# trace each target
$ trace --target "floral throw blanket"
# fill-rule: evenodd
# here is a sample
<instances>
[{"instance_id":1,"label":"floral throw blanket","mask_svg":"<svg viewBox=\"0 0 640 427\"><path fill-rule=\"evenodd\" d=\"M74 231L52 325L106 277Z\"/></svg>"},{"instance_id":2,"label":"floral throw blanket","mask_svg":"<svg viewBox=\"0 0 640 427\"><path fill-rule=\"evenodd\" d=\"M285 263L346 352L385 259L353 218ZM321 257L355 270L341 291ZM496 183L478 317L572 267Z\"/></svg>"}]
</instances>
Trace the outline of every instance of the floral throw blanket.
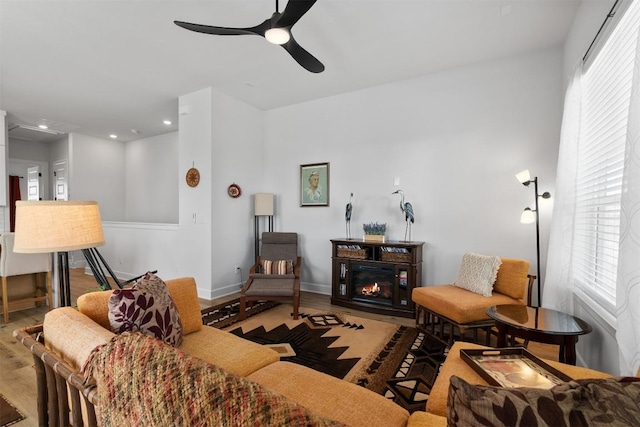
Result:
<instances>
[{"instance_id":1,"label":"floral throw blanket","mask_svg":"<svg viewBox=\"0 0 640 427\"><path fill-rule=\"evenodd\" d=\"M319 417L292 401L242 377L227 372L146 335L127 332L117 336L110 342L94 350L84 368L85 384L96 384L99 401L96 408L99 425L108 426L309 426L327 427L343 426L343 424Z\"/></svg>"}]
</instances>

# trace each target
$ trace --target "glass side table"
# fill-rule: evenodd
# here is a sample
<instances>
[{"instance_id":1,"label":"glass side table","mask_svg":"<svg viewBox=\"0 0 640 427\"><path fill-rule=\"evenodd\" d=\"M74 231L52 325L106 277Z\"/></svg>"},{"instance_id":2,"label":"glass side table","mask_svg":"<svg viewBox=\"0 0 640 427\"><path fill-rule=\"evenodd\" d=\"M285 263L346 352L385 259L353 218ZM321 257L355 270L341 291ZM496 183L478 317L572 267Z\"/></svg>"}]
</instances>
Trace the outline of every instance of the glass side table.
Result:
<instances>
[{"instance_id":1,"label":"glass side table","mask_svg":"<svg viewBox=\"0 0 640 427\"><path fill-rule=\"evenodd\" d=\"M560 311L538 307L532 307L521 305L497 305L487 309L487 315L495 321L498 332L498 338L497 347L506 347L507 336L513 336L536 342L559 345L559 362L575 365L576 361L575 345L579 336L590 333L593 329L588 323L576 317Z\"/></svg>"}]
</instances>

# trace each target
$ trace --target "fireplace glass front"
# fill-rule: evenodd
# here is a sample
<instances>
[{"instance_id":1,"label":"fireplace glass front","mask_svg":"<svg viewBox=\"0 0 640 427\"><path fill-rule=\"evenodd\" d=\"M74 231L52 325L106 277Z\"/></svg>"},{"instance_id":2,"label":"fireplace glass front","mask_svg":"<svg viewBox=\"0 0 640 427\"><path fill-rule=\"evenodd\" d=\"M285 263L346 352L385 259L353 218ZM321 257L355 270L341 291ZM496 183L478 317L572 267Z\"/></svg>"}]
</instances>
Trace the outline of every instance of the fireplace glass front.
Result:
<instances>
[{"instance_id":1,"label":"fireplace glass front","mask_svg":"<svg viewBox=\"0 0 640 427\"><path fill-rule=\"evenodd\" d=\"M394 271L393 266L382 266L352 262L351 267L353 294L352 300L390 306L393 305Z\"/></svg>"}]
</instances>

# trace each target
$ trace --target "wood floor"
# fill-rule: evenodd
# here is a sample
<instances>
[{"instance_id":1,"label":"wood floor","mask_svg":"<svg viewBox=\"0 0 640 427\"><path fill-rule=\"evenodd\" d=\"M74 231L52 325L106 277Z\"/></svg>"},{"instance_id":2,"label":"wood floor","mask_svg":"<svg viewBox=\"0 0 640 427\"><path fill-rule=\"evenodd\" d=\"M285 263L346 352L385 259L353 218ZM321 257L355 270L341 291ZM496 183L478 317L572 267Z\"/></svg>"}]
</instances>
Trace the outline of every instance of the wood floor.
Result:
<instances>
[{"instance_id":1,"label":"wood floor","mask_svg":"<svg viewBox=\"0 0 640 427\"><path fill-rule=\"evenodd\" d=\"M25 415L26 419L13 425L17 427L37 426L35 373L33 367L33 360L28 349L14 339L12 333L16 329L42 322L48 307L38 307L10 313L10 323L0 325L0 391L21 413ZM302 292L301 297L301 306L316 309L351 314L362 317L385 321L407 326L414 326L414 320L405 318L374 314L331 305L329 296ZM72 305L75 305L78 296L90 290L94 290L97 286L92 276L85 275L83 269L71 269L71 289ZM558 347L532 343L529 349L540 357L557 360ZM240 293L210 301L200 300L201 309L238 297Z\"/></svg>"}]
</instances>

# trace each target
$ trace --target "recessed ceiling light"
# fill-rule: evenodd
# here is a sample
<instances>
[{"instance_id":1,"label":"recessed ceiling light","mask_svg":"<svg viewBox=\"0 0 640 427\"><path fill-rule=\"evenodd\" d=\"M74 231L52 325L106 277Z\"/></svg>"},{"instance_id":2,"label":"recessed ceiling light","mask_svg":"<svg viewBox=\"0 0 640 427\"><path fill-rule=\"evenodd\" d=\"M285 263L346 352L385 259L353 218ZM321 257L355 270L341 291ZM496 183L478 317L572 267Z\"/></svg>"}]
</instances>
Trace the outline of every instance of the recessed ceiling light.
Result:
<instances>
[{"instance_id":1,"label":"recessed ceiling light","mask_svg":"<svg viewBox=\"0 0 640 427\"><path fill-rule=\"evenodd\" d=\"M41 129L48 129L48 126L45 124L41 124L37 126Z\"/></svg>"},{"instance_id":2,"label":"recessed ceiling light","mask_svg":"<svg viewBox=\"0 0 640 427\"><path fill-rule=\"evenodd\" d=\"M165 120L162 122L166 125L171 125L172 123L172 121L170 120Z\"/></svg>"},{"instance_id":3,"label":"recessed ceiling light","mask_svg":"<svg viewBox=\"0 0 640 427\"><path fill-rule=\"evenodd\" d=\"M509 15L512 11L512 6L510 5L504 5L500 8L500 12L501 16L505 16Z\"/></svg>"},{"instance_id":4,"label":"recessed ceiling light","mask_svg":"<svg viewBox=\"0 0 640 427\"><path fill-rule=\"evenodd\" d=\"M109 134L110 138L115 139L117 138L117 135L115 134L110 134L110 136Z\"/></svg>"}]
</instances>

